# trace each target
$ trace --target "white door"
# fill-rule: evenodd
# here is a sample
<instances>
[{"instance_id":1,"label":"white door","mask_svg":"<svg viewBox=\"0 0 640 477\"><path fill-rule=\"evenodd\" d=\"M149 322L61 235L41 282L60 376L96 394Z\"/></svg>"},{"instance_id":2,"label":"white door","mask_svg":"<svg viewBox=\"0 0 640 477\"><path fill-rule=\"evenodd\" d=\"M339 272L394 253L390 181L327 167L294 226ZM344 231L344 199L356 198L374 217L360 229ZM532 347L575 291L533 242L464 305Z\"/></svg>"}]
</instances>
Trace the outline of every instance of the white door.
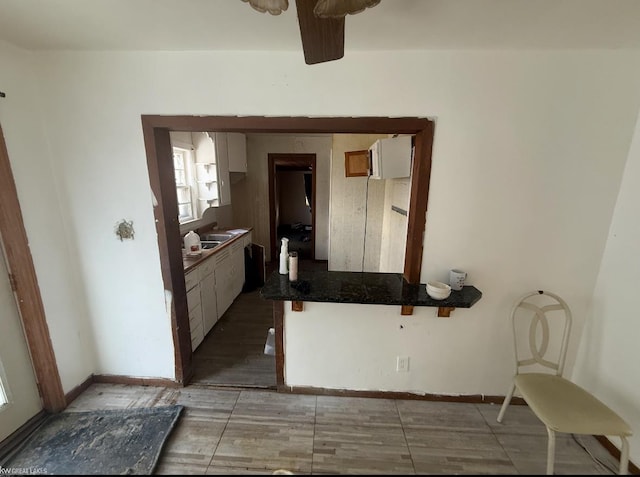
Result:
<instances>
[{"instance_id":1,"label":"white door","mask_svg":"<svg viewBox=\"0 0 640 477\"><path fill-rule=\"evenodd\" d=\"M15 299L10 284L4 254L0 252L0 442L34 416L42 409L42 404L39 394L33 369Z\"/></svg>"}]
</instances>

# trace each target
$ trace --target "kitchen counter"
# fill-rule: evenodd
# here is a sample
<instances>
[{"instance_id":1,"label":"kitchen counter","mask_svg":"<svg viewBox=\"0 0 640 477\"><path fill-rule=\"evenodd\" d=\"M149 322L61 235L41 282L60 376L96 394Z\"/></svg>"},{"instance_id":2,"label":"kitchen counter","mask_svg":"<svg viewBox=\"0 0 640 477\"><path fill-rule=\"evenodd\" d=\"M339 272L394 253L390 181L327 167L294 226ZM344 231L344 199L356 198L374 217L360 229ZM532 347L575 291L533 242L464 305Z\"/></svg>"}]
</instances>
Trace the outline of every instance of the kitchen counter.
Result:
<instances>
[{"instance_id":1,"label":"kitchen counter","mask_svg":"<svg viewBox=\"0 0 640 477\"><path fill-rule=\"evenodd\" d=\"M275 270L261 289L261 295L264 299L298 302L317 302L348 303L438 307L439 309L470 308L482 297L482 292L472 286L465 286L459 291L452 291L449 297L443 300L436 300L426 295L426 284L409 284L400 273L341 272L329 271L300 271L298 282L291 282L286 275L281 275Z\"/></svg>"},{"instance_id":2,"label":"kitchen counter","mask_svg":"<svg viewBox=\"0 0 640 477\"><path fill-rule=\"evenodd\" d=\"M245 232L234 234L234 237L231 238L222 243L218 246L212 249L203 249L201 255L194 257L190 257L186 256L186 250L183 249L183 262L184 272L186 273L208 258L225 249L237 241L242 239L246 234L252 231L252 227L247 227L233 228L218 228L210 231L207 233L221 233L238 230L245 230Z\"/></svg>"}]
</instances>

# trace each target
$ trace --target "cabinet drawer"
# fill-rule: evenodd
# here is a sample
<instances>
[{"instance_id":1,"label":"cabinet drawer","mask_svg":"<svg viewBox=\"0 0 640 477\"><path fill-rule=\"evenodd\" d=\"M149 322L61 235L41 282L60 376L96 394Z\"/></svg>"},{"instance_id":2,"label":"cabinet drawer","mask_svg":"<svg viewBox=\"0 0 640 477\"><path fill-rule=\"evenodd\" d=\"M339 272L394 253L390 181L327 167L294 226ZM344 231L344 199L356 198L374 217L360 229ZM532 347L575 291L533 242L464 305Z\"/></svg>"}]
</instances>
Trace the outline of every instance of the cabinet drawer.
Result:
<instances>
[{"instance_id":1,"label":"cabinet drawer","mask_svg":"<svg viewBox=\"0 0 640 477\"><path fill-rule=\"evenodd\" d=\"M242 253L243 249L243 241L241 240L237 240L236 242L231 245L231 252L234 254Z\"/></svg>"},{"instance_id":2,"label":"cabinet drawer","mask_svg":"<svg viewBox=\"0 0 640 477\"><path fill-rule=\"evenodd\" d=\"M189 314L190 328L192 331L202 324L202 309L201 307L197 307L189 311Z\"/></svg>"},{"instance_id":3,"label":"cabinet drawer","mask_svg":"<svg viewBox=\"0 0 640 477\"><path fill-rule=\"evenodd\" d=\"M231 253L231 249L230 248L226 248L226 249L215 254L215 264L216 268L218 266L226 260L228 259Z\"/></svg>"},{"instance_id":4,"label":"cabinet drawer","mask_svg":"<svg viewBox=\"0 0 640 477\"><path fill-rule=\"evenodd\" d=\"M199 308L201 303L200 290L200 286L196 286L187 292L187 299L189 314L194 308Z\"/></svg>"},{"instance_id":5,"label":"cabinet drawer","mask_svg":"<svg viewBox=\"0 0 640 477\"><path fill-rule=\"evenodd\" d=\"M216 262L214 258L210 258L198 266L200 280L204 279L206 277L212 273L214 272Z\"/></svg>"},{"instance_id":6,"label":"cabinet drawer","mask_svg":"<svg viewBox=\"0 0 640 477\"><path fill-rule=\"evenodd\" d=\"M245 247L251 244L252 242L252 236L250 231L249 233L245 234L245 235L243 238L243 246Z\"/></svg>"},{"instance_id":7,"label":"cabinet drawer","mask_svg":"<svg viewBox=\"0 0 640 477\"><path fill-rule=\"evenodd\" d=\"M197 269L194 269L186 274L185 276L185 280L186 290L188 291L198 284L199 282L199 274L197 273Z\"/></svg>"}]
</instances>

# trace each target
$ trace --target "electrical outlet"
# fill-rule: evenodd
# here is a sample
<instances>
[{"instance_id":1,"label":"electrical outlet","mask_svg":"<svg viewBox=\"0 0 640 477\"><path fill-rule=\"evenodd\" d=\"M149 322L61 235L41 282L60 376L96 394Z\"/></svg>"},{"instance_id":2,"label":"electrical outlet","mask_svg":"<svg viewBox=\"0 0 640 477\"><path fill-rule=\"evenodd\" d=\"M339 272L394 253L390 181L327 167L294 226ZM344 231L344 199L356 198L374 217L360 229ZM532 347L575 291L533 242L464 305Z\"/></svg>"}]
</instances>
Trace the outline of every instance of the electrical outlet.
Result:
<instances>
[{"instance_id":1,"label":"electrical outlet","mask_svg":"<svg viewBox=\"0 0 640 477\"><path fill-rule=\"evenodd\" d=\"M409 368L409 357L402 356L398 356L397 358L396 369L397 372L408 372Z\"/></svg>"}]
</instances>

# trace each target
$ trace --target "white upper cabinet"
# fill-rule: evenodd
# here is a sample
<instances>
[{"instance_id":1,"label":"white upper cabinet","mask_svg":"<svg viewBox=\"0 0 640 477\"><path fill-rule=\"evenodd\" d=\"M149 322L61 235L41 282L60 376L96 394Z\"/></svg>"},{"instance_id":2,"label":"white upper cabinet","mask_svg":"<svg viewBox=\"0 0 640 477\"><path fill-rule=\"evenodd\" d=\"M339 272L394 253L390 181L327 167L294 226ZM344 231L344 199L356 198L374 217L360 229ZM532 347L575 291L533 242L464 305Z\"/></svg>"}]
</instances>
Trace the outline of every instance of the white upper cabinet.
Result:
<instances>
[{"instance_id":1,"label":"white upper cabinet","mask_svg":"<svg viewBox=\"0 0 640 477\"><path fill-rule=\"evenodd\" d=\"M411 166L413 154L412 140L412 136L400 136L396 137L379 139L369 148L372 168L371 179L385 179L411 177Z\"/></svg>"},{"instance_id":2,"label":"white upper cabinet","mask_svg":"<svg viewBox=\"0 0 640 477\"><path fill-rule=\"evenodd\" d=\"M228 154L229 162L229 172L247 172L246 135L241 133L227 133Z\"/></svg>"}]
</instances>

